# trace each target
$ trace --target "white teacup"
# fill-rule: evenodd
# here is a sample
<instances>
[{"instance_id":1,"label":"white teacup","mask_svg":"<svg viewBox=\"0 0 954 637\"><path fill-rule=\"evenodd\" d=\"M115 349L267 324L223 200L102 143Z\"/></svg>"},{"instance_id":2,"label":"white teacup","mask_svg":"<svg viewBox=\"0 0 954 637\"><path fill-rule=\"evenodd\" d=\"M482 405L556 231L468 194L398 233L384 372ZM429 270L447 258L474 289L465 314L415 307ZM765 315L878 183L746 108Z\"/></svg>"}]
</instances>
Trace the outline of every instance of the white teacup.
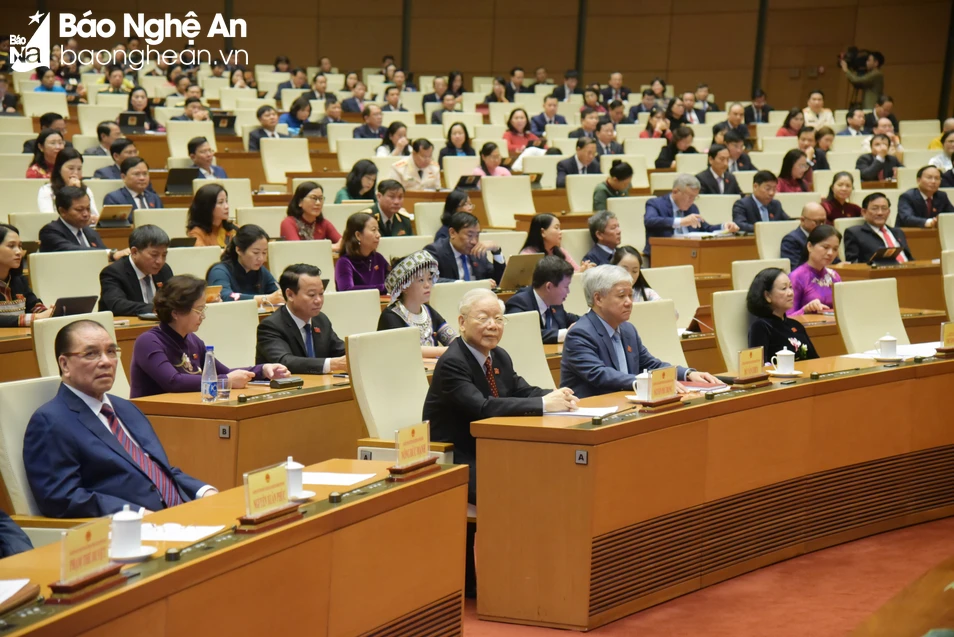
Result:
<instances>
[{"instance_id":1,"label":"white teacup","mask_svg":"<svg viewBox=\"0 0 954 637\"><path fill-rule=\"evenodd\" d=\"M636 375L636 379L633 383L633 388L637 398L637 400L644 401L649 401L650 381L650 374L645 370L641 373Z\"/></svg>"},{"instance_id":2,"label":"white teacup","mask_svg":"<svg viewBox=\"0 0 954 637\"><path fill-rule=\"evenodd\" d=\"M897 339L889 334L887 334L876 342L876 348L880 355L880 357L887 358L895 358L897 355Z\"/></svg>"},{"instance_id":3,"label":"white teacup","mask_svg":"<svg viewBox=\"0 0 954 637\"><path fill-rule=\"evenodd\" d=\"M123 509L112 516L111 529L111 541L110 552L114 558L136 557L141 550L142 515L136 511L132 511L129 505L124 505Z\"/></svg>"},{"instance_id":4,"label":"white teacup","mask_svg":"<svg viewBox=\"0 0 954 637\"><path fill-rule=\"evenodd\" d=\"M294 461L292 456L288 456L286 465L287 479L286 485L288 497L291 498L295 497L302 493L303 489L303 465Z\"/></svg>"},{"instance_id":5,"label":"white teacup","mask_svg":"<svg viewBox=\"0 0 954 637\"><path fill-rule=\"evenodd\" d=\"M779 351L771 358L771 362L776 371L783 374L792 374L795 370L795 353L783 348L784 349Z\"/></svg>"}]
</instances>

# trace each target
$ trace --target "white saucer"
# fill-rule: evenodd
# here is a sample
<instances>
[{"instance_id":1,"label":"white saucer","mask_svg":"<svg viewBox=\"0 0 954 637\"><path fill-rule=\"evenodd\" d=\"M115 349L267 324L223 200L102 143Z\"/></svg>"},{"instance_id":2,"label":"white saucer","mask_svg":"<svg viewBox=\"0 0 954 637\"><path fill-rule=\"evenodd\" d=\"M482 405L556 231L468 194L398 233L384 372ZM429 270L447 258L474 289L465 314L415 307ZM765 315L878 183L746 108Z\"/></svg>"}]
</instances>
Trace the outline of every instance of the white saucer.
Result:
<instances>
[{"instance_id":1,"label":"white saucer","mask_svg":"<svg viewBox=\"0 0 954 637\"><path fill-rule=\"evenodd\" d=\"M648 402L638 398L636 395L628 395L624 397L630 402L635 403Z\"/></svg>"},{"instance_id":2,"label":"white saucer","mask_svg":"<svg viewBox=\"0 0 954 637\"><path fill-rule=\"evenodd\" d=\"M803 375L803 371L797 371L786 373L777 370L771 369L767 369L766 372L769 376L773 376L783 378L792 378L797 377Z\"/></svg>"},{"instance_id":3,"label":"white saucer","mask_svg":"<svg viewBox=\"0 0 954 637\"><path fill-rule=\"evenodd\" d=\"M145 545L140 546L138 554L130 556L118 557L113 554L111 549L109 553L109 559L114 562L121 563L133 563L143 561L153 555L158 551L158 547Z\"/></svg>"},{"instance_id":4,"label":"white saucer","mask_svg":"<svg viewBox=\"0 0 954 637\"><path fill-rule=\"evenodd\" d=\"M889 363L900 362L904 360L903 356L888 357L874 356L874 360L878 362L884 362Z\"/></svg>"},{"instance_id":5,"label":"white saucer","mask_svg":"<svg viewBox=\"0 0 954 637\"><path fill-rule=\"evenodd\" d=\"M289 495L289 500L295 502L303 502L315 497L316 493L312 491L301 491L300 493L293 495Z\"/></svg>"}]
</instances>

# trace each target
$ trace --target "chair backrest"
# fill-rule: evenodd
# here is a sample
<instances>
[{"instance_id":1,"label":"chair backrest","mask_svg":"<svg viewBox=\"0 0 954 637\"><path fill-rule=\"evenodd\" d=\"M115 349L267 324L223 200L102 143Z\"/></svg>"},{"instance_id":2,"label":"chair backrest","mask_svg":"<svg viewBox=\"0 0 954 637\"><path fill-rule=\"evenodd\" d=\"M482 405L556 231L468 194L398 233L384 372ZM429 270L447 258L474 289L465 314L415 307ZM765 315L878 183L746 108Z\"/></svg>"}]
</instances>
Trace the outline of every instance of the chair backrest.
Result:
<instances>
[{"instance_id":1,"label":"chair backrest","mask_svg":"<svg viewBox=\"0 0 954 637\"><path fill-rule=\"evenodd\" d=\"M646 196L635 196L637 197L612 198L607 201L607 209L617 215L621 231L621 245L629 245L642 252L646 242L645 227L644 222L646 203L652 197Z\"/></svg>"},{"instance_id":2,"label":"chair backrest","mask_svg":"<svg viewBox=\"0 0 954 637\"><path fill-rule=\"evenodd\" d=\"M255 348L259 318L256 301L251 300L214 303L206 305L206 316L196 333L206 344L214 347L216 360L232 368L251 366L255 364Z\"/></svg>"},{"instance_id":3,"label":"chair backrest","mask_svg":"<svg viewBox=\"0 0 954 637\"><path fill-rule=\"evenodd\" d=\"M263 138L260 142L261 156L267 183L286 184L286 172L311 172L312 168L308 146L308 140L304 138Z\"/></svg>"},{"instance_id":4,"label":"chair backrest","mask_svg":"<svg viewBox=\"0 0 954 637\"><path fill-rule=\"evenodd\" d=\"M602 173L608 174L612 166L613 160L619 160L630 165L634 172L631 184L631 188L648 188L650 184L648 174L648 161L646 157L642 155L604 155L600 157L600 169Z\"/></svg>"},{"instance_id":5,"label":"chair backrest","mask_svg":"<svg viewBox=\"0 0 954 637\"><path fill-rule=\"evenodd\" d=\"M629 322L635 326L643 342L649 344L653 356L672 365L688 366L680 340L676 323L676 313L674 300L668 299L662 299L652 302L642 302L633 304Z\"/></svg>"},{"instance_id":6,"label":"chair backrest","mask_svg":"<svg viewBox=\"0 0 954 637\"><path fill-rule=\"evenodd\" d=\"M726 370L730 375L738 372L738 356L740 351L748 348L748 335L749 315L746 304L747 290L734 290L713 293L712 305L714 326L719 349L722 355Z\"/></svg>"},{"instance_id":7,"label":"chair backrest","mask_svg":"<svg viewBox=\"0 0 954 637\"><path fill-rule=\"evenodd\" d=\"M583 272L578 272L573 274L567 296L563 303L565 311L581 316L587 313L591 309L587 306L583 290Z\"/></svg>"},{"instance_id":8,"label":"chair backrest","mask_svg":"<svg viewBox=\"0 0 954 637\"><path fill-rule=\"evenodd\" d=\"M756 275L763 270L767 268L779 268L788 273L791 269L791 265L788 259L780 258L775 258L771 259L747 260L737 260L732 263L732 281L734 290L748 290Z\"/></svg>"},{"instance_id":9,"label":"chair backrest","mask_svg":"<svg viewBox=\"0 0 954 637\"><path fill-rule=\"evenodd\" d=\"M33 129L32 118L13 116L0 118L0 133L24 133L32 135L35 138L37 134Z\"/></svg>"},{"instance_id":10,"label":"chair backrest","mask_svg":"<svg viewBox=\"0 0 954 637\"><path fill-rule=\"evenodd\" d=\"M851 218L845 218L843 217L835 219L833 224L836 230L841 234L843 238L839 245L839 257L842 262L846 260L844 235L847 229L854 226L859 226L865 223L864 219L859 217ZM756 224L757 226L761 224Z\"/></svg>"},{"instance_id":11,"label":"chair backrest","mask_svg":"<svg viewBox=\"0 0 954 637\"><path fill-rule=\"evenodd\" d=\"M474 170L481 165L479 156L465 156L461 157L453 156L446 156L443 161L442 167L445 187L453 190L461 177L473 174Z\"/></svg>"},{"instance_id":12,"label":"chair backrest","mask_svg":"<svg viewBox=\"0 0 954 637\"><path fill-rule=\"evenodd\" d=\"M700 304L695 284L695 273L692 265L654 268L647 268L642 271L651 288L659 294L663 299L672 299L675 303L675 308L678 313L677 322L677 327L681 329L688 328Z\"/></svg>"},{"instance_id":13,"label":"chair backrest","mask_svg":"<svg viewBox=\"0 0 954 637\"><path fill-rule=\"evenodd\" d=\"M169 248L166 261L172 271L176 275L189 274L205 280L207 272L211 266L220 261L222 249L217 246L197 246L191 247Z\"/></svg>"},{"instance_id":14,"label":"chair backrest","mask_svg":"<svg viewBox=\"0 0 954 637\"><path fill-rule=\"evenodd\" d=\"M836 171L845 171L855 169L858 158L862 154L860 151L844 152L838 152L830 151L827 155L827 159L831 170Z\"/></svg>"},{"instance_id":15,"label":"chair backrest","mask_svg":"<svg viewBox=\"0 0 954 637\"><path fill-rule=\"evenodd\" d=\"M699 209L700 213L708 223L716 225L722 224L732 220L732 208L735 203L740 198L736 195L726 195L713 194L709 195L700 195L695 202Z\"/></svg>"},{"instance_id":16,"label":"chair backrest","mask_svg":"<svg viewBox=\"0 0 954 637\"><path fill-rule=\"evenodd\" d=\"M427 236L433 238L441 226L441 217L443 213L444 206L444 202L418 202L414 204L413 211L416 231L418 235Z\"/></svg>"},{"instance_id":17,"label":"chair backrest","mask_svg":"<svg viewBox=\"0 0 954 637\"><path fill-rule=\"evenodd\" d=\"M861 153L865 141L868 137L864 135L852 136L854 135L835 135L831 149L831 151L838 152L846 152ZM798 139L796 138L786 138L789 139Z\"/></svg>"},{"instance_id":18,"label":"chair backrest","mask_svg":"<svg viewBox=\"0 0 954 637\"><path fill-rule=\"evenodd\" d=\"M764 137L760 139L762 151L768 153L785 153L798 147L798 137Z\"/></svg>"},{"instance_id":19,"label":"chair backrest","mask_svg":"<svg viewBox=\"0 0 954 637\"><path fill-rule=\"evenodd\" d=\"M783 238L789 233L799 226L800 222L797 220L781 221L770 223L755 223L755 233L756 243L760 259L778 259L780 256L780 245Z\"/></svg>"},{"instance_id":20,"label":"chair backrest","mask_svg":"<svg viewBox=\"0 0 954 637\"><path fill-rule=\"evenodd\" d=\"M950 272L954 269L954 267L949 267L945 271L944 269L943 282L947 313L948 317L954 317L954 273ZM950 257L954 257L954 253L948 253ZM954 262L950 265L954 266Z\"/></svg>"},{"instance_id":21,"label":"chair backrest","mask_svg":"<svg viewBox=\"0 0 954 637\"><path fill-rule=\"evenodd\" d=\"M65 118L69 112L66 93L44 92L31 92L22 92L20 94L23 110L23 114L27 117L39 117L48 112L53 112L63 114Z\"/></svg>"},{"instance_id":22,"label":"chair backrest","mask_svg":"<svg viewBox=\"0 0 954 637\"><path fill-rule=\"evenodd\" d=\"M21 241L39 241L38 235L43 226L57 219L58 215L51 213L35 213L37 212L15 213L10 212L8 216L9 223L18 229Z\"/></svg>"},{"instance_id":23,"label":"chair backrest","mask_svg":"<svg viewBox=\"0 0 954 637\"><path fill-rule=\"evenodd\" d=\"M893 278L875 280L843 282L834 284L834 299L836 321L846 349L848 353L859 353L875 349L877 341L886 334L890 334L897 339L899 345L910 344L901 316L897 288L897 280Z\"/></svg>"},{"instance_id":24,"label":"chair backrest","mask_svg":"<svg viewBox=\"0 0 954 637\"><path fill-rule=\"evenodd\" d=\"M655 172L650 175L650 189L653 194L661 194L671 192L673 187L674 182L680 173L676 172Z\"/></svg>"},{"instance_id":25,"label":"chair backrest","mask_svg":"<svg viewBox=\"0 0 954 637\"><path fill-rule=\"evenodd\" d=\"M940 214L938 217L938 225L940 241L942 250L954 250L954 214Z\"/></svg>"},{"instance_id":26,"label":"chair backrest","mask_svg":"<svg viewBox=\"0 0 954 637\"><path fill-rule=\"evenodd\" d=\"M85 186L89 189L98 208L102 208L104 199L106 195L123 187L123 180L89 179L83 182Z\"/></svg>"},{"instance_id":27,"label":"chair backrest","mask_svg":"<svg viewBox=\"0 0 954 637\"><path fill-rule=\"evenodd\" d=\"M829 189L832 184L834 176L837 171L833 170L813 170L813 187L814 191L823 197L827 196ZM845 171L852 174L855 191L860 191L862 182L859 169L852 168ZM760 164L756 165L761 168Z\"/></svg>"},{"instance_id":28,"label":"chair backrest","mask_svg":"<svg viewBox=\"0 0 954 637\"><path fill-rule=\"evenodd\" d=\"M25 142L32 139L36 139L37 134L30 132L17 132L13 133L0 133L0 154L17 154L21 153Z\"/></svg>"},{"instance_id":29,"label":"chair backrest","mask_svg":"<svg viewBox=\"0 0 954 637\"><path fill-rule=\"evenodd\" d=\"M417 329L410 327L349 335L346 339L348 369L354 395L370 437L393 441L395 430L421 422L422 412L428 389L428 381L421 360L420 336ZM381 360L388 360L388 365L382 365Z\"/></svg>"},{"instance_id":30,"label":"chair backrest","mask_svg":"<svg viewBox=\"0 0 954 637\"><path fill-rule=\"evenodd\" d=\"M954 250L945 250L941 252L941 259L942 273L943 275L954 274ZM950 313L949 312L948 317L954 317L954 314Z\"/></svg>"},{"instance_id":31,"label":"chair backrest","mask_svg":"<svg viewBox=\"0 0 954 637\"><path fill-rule=\"evenodd\" d=\"M55 354L54 344L56 335L62 327L78 320L91 320L100 324L105 328L113 342L117 343L112 312L96 312L94 313L44 319L33 324L33 343L37 361L40 377L59 376L59 369ZM117 361L116 375L112 389L108 393L124 398L129 399L130 389L121 356Z\"/></svg>"},{"instance_id":32,"label":"chair backrest","mask_svg":"<svg viewBox=\"0 0 954 637\"><path fill-rule=\"evenodd\" d=\"M769 170L777 175L781 168L785 153L781 152L775 152L771 153L765 152L752 152L748 154L753 164L762 170Z\"/></svg>"},{"instance_id":33,"label":"chair backrest","mask_svg":"<svg viewBox=\"0 0 954 637\"><path fill-rule=\"evenodd\" d=\"M345 186L346 181L346 177L328 177L317 175L313 177L297 177L292 180L292 187L291 192L293 193L301 183L308 181L316 183L323 188L325 199L326 197L326 206L333 201L338 191Z\"/></svg>"},{"instance_id":34,"label":"chair backrest","mask_svg":"<svg viewBox=\"0 0 954 637\"><path fill-rule=\"evenodd\" d=\"M55 397L59 389L60 379L57 375L0 384L0 402L4 407L0 412L0 472L13 508L10 514L25 515L41 515L36 505L26 474L23 459L23 441L26 428L34 412L41 406Z\"/></svg>"},{"instance_id":35,"label":"chair backrest","mask_svg":"<svg viewBox=\"0 0 954 637\"><path fill-rule=\"evenodd\" d=\"M447 135L451 126L455 123L459 123L463 124L471 138L476 138L477 127L483 124L483 116L481 113L469 112L456 112L450 113L444 112L441 118L443 129L443 138Z\"/></svg>"},{"instance_id":36,"label":"chair backrest","mask_svg":"<svg viewBox=\"0 0 954 637\"><path fill-rule=\"evenodd\" d=\"M472 289L481 288L491 289L490 279L465 282L461 281L435 284L432 288L429 304L439 314L452 326L457 327L459 314L458 309L459 303L464 294Z\"/></svg>"},{"instance_id":37,"label":"chair backrest","mask_svg":"<svg viewBox=\"0 0 954 637\"><path fill-rule=\"evenodd\" d=\"M372 202L369 200L365 203L330 204L328 203L324 204L322 215L326 219L341 233L345 230L348 217L355 213L366 210L372 206Z\"/></svg>"},{"instance_id":38,"label":"chair backrest","mask_svg":"<svg viewBox=\"0 0 954 637\"><path fill-rule=\"evenodd\" d=\"M512 176L510 177L485 177L481 179L482 196L486 215L491 226L501 228L514 228L516 224L514 214L535 214L536 212L531 192L529 177L523 176Z\"/></svg>"},{"instance_id":39,"label":"chair backrest","mask_svg":"<svg viewBox=\"0 0 954 637\"><path fill-rule=\"evenodd\" d=\"M557 164L567 157L560 155L541 155L537 156L528 156L523 158L523 173L541 173L540 184L543 189L552 189L556 187L557 169Z\"/></svg>"},{"instance_id":40,"label":"chair backrest","mask_svg":"<svg viewBox=\"0 0 954 637\"><path fill-rule=\"evenodd\" d=\"M82 176L85 179L93 179L95 172L100 169L115 165L111 156L101 156L87 155L83 157ZM76 148L82 148L84 144L77 144L75 135L73 142Z\"/></svg>"},{"instance_id":41,"label":"chair backrest","mask_svg":"<svg viewBox=\"0 0 954 637\"><path fill-rule=\"evenodd\" d=\"M346 172L350 171L356 162L362 159L369 159L374 157L376 150L382 143L380 139L352 139L339 139L337 145L337 155L340 170Z\"/></svg>"},{"instance_id":42,"label":"chair backrest","mask_svg":"<svg viewBox=\"0 0 954 637\"><path fill-rule=\"evenodd\" d=\"M237 99L256 99L258 95L257 89L245 88L221 88L219 92L220 107L225 110L235 110Z\"/></svg>"},{"instance_id":43,"label":"chair backrest","mask_svg":"<svg viewBox=\"0 0 954 637\"><path fill-rule=\"evenodd\" d=\"M342 292L325 292L322 312L329 318L338 336L342 338L355 334L376 331L381 310L380 301L380 296L377 290L353 290Z\"/></svg>"},{"instance_id":44,"label":"chair backrest","mask_svg":"<svg viewBox=\"0 0 954 637\"><path fill-rule=\"evenodd\" d=\"M593 211L593 196L595 188L600 184L606 181L606 176L603 174L592 175L589 174L585 175L568 175L566 178L566 189L568 202L572 213Z\"/></svg>"},{"instance_id":45,"label":"chair backrest","mask_svg":"<svg viewBox=\"0 0 954 637\"><path fill-rule=\"evenodd\" d=\"M694 175L706 170L708 166L708 158L707 154L699 153L679 153L676 157L676 171L679 173L686 173Z\"/></svg>"},{"instance_id":46,"label":"chair backrest","mask_svg":"<svg viewBox=\"0 0 954 637\"><path fill-rule=\"evenodd\" d=\"M419 235L412 235L408 236L382 237L376 250L390 262L392 258L399 257L404 257L414 252L421 250L427 245L433 242L433 236Z\"/></svg>"},{"instance_id":47,"label":"chair backrest","mask_svg":"<svg viewBox=\"0 0 954 637\"><path fill-rule=\"evenodd\" d=\"M247 178L230 178L228 179L197 179L193 180L193 192L197 192L203 185L211 184L215 183L221 185L226 191L229 205L231 209L250 208L254 206L252 192L251 180Z\"/></svg>"},{"instance_id":48,"label":"chair backrest","mask_svg":"<svg viewBox=\"0 0 954 637\"><path fill-rule=\"evenodd\" d=\"M481 241L491 241L497 244L501 248L501 253L505 259L520 252L526 240L527 235L527 231L506 231L493 230L481 232Z\"/></svg>"},{"instance_id":49,"label":"chair backrest","mask_svg":"<svg viewBox=\"0 0 954 637\"><path fill-rule=\"evenodd\" d=\"M135 221L137 226L148 225L154 225L163 229L170 238L181 238L187 236L186 228L188 216L188 208L165 208L159 209L145 208L136 211Z\"/></svg>"},{"instance_id":50,"label":"chair backrest","mask_svg":"<svg viewBox=\"0 0 954 637\"><path fill-rule=\"evenodd\" d=\"M624 141L624 146L625 154L630 155L643 155L654 166L655 160L658 156L662 147L667 144L665 138L637 138L629 138Z\"/></svg>"},{"instance_id":51,"label":"chair backrest","mask_svg":"<svg viewBox=\"0 0 954 637\"><path fill-rule=\"evenodd\" d=\"M95 105L84 104L80 104L76 106L77 112L77 117L80 129L84 135L92 135L96 140L96 130L99 123L105 121L116 121L119 114L125 110L125 104L120 107L99 104ZM85 151L86 147L77 147L77 150L81 153Z\"/></svg>"},{"instance_id":52,"label":"chair backrest","mask_svg":"<svg viewBox=\"0 0 954 637\"><path fill-rule=\"evenodd\" d=\"M546 355L544 351L540 326L540 314L535 311L506 314L507 324L499 344L512 358L515 371L531 385L547 389L555 389L555 384L546 359Z\"/></svg>"},{"instance_id":53,"label":"chair backrest","mask_svg":"<svg viewBox=\"0 0 954 637\"><path fill-rule=\"evenodd\" d=\"M278 206L261 206L259 207L249 207L236 209L236 218L238 226L243 226L247 224L254 224L259 226L264 229L271 239L280 237L280 225L282 221L287 215L286 209Z\"/></svg>"},{"instance_id":54,"label":"chair backrest","mask_svg":"<svg viewBox=\"0 0 954 637\"><path fill-rule=\"evenodd\" d=\"M337 142L340 140L353 139L353 131L362 125L357 123L342 123L338 124L330 124L327 128L327 138L330 152L337 152Z\"/></svg>"},{"instance_id":55,"label":"chair backrest","mask_svg":"<svg viewBox=\"0 0 954 637\"><path fill-rule=\"evenodd\" d=\"M932 135L936 136L940 134L940 125L938 119L931 119L929 120L903 120L899 122L899 129L898 133L902 135Z\"/></svg>"},{"instance_id":56,"label":"chair backrest","mask_svg":"<svg viewBox=\"0 0 954 637\"><path fill-rule=\"evenodd\" d=\"M59 298L82 296L100 296L99 272L109 264L108 251L104 250L76 250L78 251L35 253L28 256L32 287L37 296L50 306Z\"/></svg>"},{"instance_id":57,"label":"chair backrest","mask_svg":"<svg viewBox=\"0 0 954 637\"><path fill-rule=\"evenodd\" d=\"M307 241L273 241L268 244L268 259L269 271L273 273L277 281L286 267L294 264L303 263L315 266L321 269L322 278L326 278L330 281L324 291L334 291L334 267L330 240L311 240Z\"/></svg>"},{"instance_id":58,"label":"chair backrest","mask_svg":"<svg viewBox=\"0 0 954 637\"><path fill-rule=\"evenodd\" d=\"M205 137L213 150L217 150L213 121L168 121L166 131L169 156L174 157L189 157L187 146L190 140L197 137Z\"/></svg>"},{"instance_id":59,"label":"chair backrest","mask_svg":"<svg viewBox=\"0 0 954 637\"><path fill-rule=\"evenodd\" d=\"M562 238L561 247L564 252L568 254L579 264L583 258L593 247L593 243L588 229L570 229L562 231Z\"/></svg>"}]
</instances>

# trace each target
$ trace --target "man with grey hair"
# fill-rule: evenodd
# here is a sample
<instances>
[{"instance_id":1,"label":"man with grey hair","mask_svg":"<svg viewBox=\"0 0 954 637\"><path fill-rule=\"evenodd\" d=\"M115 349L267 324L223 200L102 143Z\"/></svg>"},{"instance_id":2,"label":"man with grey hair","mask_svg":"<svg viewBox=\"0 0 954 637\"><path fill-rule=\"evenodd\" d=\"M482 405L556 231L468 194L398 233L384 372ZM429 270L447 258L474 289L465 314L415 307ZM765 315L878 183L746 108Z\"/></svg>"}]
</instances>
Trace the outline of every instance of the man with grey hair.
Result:
<instances>
[{"instance_id":1,"label":"man with grey hair","mask_svg":"<svg viewBox=\"0 0 954 637\"><path fill-rule=\"evenodd\" d=\"M732 221L719 225L708 224L703 218L694 202L700 193L701 184L695 176L687 174L679 174L674 181L671 194L659 196L647 202L644 220L647 241L643 252L647 258L651 259L651 238L656 237L668 237L685 235L692 231L712 232L722 230L733 233L738 231L739 227Z\"/></svg>"},{"instance_id":2,"label":"man with grey hair","mask_svg":"<svg viewBox=\"0 0 954 637\"><path fill-rule=\"evenodd\" d=\"M632 277L623 267L610 265L601 265L587 270L583 276L584 297L591 310L578 321L566 336L561 366L561 386L570 389L581 398L632 389L636 374L644 370L651 370L671 366L652 355L643 344L634 326L628 321L632 308ZM677 366L677 380L700 383L719 383L711 374ZM677 391L686 392L685 388L677 382Z\"/></svg>"},{"instance_id":3,"label":"man with grey hair","mask_svg":"<svg viewBox=\"0 0 954 637\"><path fill-rule=\"evenodd\" d=\"M515 372L512 361L507 352L497 346L503 335L505 323L504 305L493 292L484 287L466 292L460 302L459 329L460 337L451 343L436 365L423 409L423 420L430 422L431 440L454 443L454 464L466 464L470 467L468 501L476 506L477 488L476 440L470 432L471 422L486 418L516 416L539 416L546 412L568 411L576 408L576 399L570 389L549 390L531 386ZM469 529L464 593L470 596L476 592L473 562L473 534Z\"/></svg>"},{"instance_id":4,"label":"man with grey hair","mask_svg":"<svg viewBox=\"0 0 954 637\"><path fill-rule=\"evenodd\" d=\"M617 216L613 213L605 210L593 214L588 221L589 230L594 246L584 257L584 261L597 265L606 265L610 263L616 249L621 244L621 229Z\"/></svg>"}]
</instances>

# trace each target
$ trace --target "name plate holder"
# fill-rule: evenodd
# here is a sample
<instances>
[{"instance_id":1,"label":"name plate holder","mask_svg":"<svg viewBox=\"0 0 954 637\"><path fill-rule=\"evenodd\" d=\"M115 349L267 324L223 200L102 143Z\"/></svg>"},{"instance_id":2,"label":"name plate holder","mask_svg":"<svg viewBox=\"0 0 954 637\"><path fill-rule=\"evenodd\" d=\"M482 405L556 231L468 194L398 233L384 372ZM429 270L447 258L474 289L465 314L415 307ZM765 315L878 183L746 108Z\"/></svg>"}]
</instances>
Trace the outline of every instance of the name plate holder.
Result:
<instances>
[{"instance_id":1,"label":"name plate holder","mask_svg":"<svg viewBox=\"0 0 954 637\"><path fill-rule=\"evenodd\" d=\"M650 372L648 395L650 400L642 401L633 401L640 406L640 413L656 413L677 408L683 405L681 398L676 392L677 369L671 366L655 369Z\"/></svg>"},{"instance_id":2,"label":"name plate holder","mask_svg":"<svg viewBox=\"0 0 954 637\"><path fill-rule=\"evenodd\" d=\"M111 518L107 516L62 532L60 580L49 585L52 593L45 603L63 605L79 603L99 593L125 583L126 579L120 572L122 564L110 562L108 556Z\"/></svg>"},{"instance_id":3,"label":"name plate holder","mask_svg":"<svg viewBox=\"0 0 954 637\"><path fill-rule=\"evenodd\" d=\"M265 532L301 519L303 515L297 503L289 502L287 490L287 464L284 462L243 474L246 505L246 515L238 518L239 524L236 529L237 534L253 534Z\"/></svg>"},{"instance_id":4,"label":"name plate holder","mask_svg":"<svg viewBox=\"0 0 954 637\"><path fill-rule=\"evenodd\" d=\"M936 356L943 358L949 358L954 357L954 322L945 322L941 324L940 346L936 348Z\"/></svg>"},{"instance_id":5,"label":"name plate holder","mask_svg":"<svg viewBox=\"0 0 954 637\"><path fill-rule=\"evenodd\" d=\"M429 423L423 422L418 424L400 429L395 432L396 464L388 468L389 474L387 481L392 482L407 482L439 470L437 463L437 456L431 456L429 449Z\"/></svg>"},{"instance_id":6,"label":"name plate holder","mask_svg":"<svg viewBox=\"0 0 954 637\"><path fill-rule=\"evenodd\" d=\"M763 357L763 347L756 347L739 351L738 374L733 380L732 385L732 389L749 389L771 385L771 381L768 375L764 370Z\"/></svg>"}]
</instances>

